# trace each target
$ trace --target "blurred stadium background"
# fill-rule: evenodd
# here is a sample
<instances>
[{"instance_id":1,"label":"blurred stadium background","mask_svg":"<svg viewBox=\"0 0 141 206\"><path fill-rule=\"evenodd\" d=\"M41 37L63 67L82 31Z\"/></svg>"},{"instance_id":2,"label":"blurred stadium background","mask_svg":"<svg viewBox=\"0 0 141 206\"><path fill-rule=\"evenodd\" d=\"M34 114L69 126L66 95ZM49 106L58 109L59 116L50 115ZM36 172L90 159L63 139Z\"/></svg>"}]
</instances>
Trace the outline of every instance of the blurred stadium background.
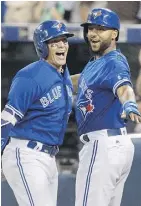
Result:
<instances>
[{"instance_id":1,"label":"blurred stadium background","mask_svg":"<svg viewBox=\"0 0 141 206\"><path fill-rule=\"evenodd\" d=\"M131 77L135 91L137 102L141 112L141 1L80 1L34 1L1 1L1 39L2 37L1 46L1 110L6 103L7 96L12 79L18 70L22 68L26 65L34 61L38 60L34 47L32 39L33 32L36 25L45 20L56 19L64 21L67 25L70 31L75 33L75 37L70 39L70 47L68 55L67 62L71 74L80 73L89 59L89 51L83 39L82 30L80 26L80 23L85 21L88 13L92 8L101 7L109 8L117 12L121 20L121 27L120 36L118 44L118 47L127 58L131 69ZM57 157L58 167L60 174L60 179L61 183L65 182L65 185L60 186L59 192L58 206L70 206L74 205L74 188L75 176L78 164L78 152L82 146L77 135L74 110L73 109L69 122L67 131L65 137L64 144L60 147L60 152ZM122 206L141 206L141 196L138 191L141 191L141 176L140 181L136 181L137 185L133 195L128 198L128 204L125 204L127 197L123 198ZM6 203L7 199L4 195L5 191L10 191L2 176L3 185L2 183L2 206L15 206L16 204ZM127 125L128 132L134 134L141 134L141 125L136 125L129 122ZM73 198L70 195L66 196L67 203L65 203L65 198L62 203L61 200L62 191L66 193L66 189L72 194ZM139 144L141 147L141 140L134 138L134 142L137 147L137 159L139 159ZM136 169L131 176L135 178L136 175L141 174L141 168L139 168L137 173ZM133 194L133 190L127 189L128 193ZM9 196L13 202L15 201L11 195L11 190ZM136 184L131 179L128 184ZM68 180L69 188L66 188L66 182ZM136 203L131 199L136 199ZM136 166L139 162L135 162ZM67 179L64 179L66 174ZM140 203L138 201L140 197Z\"/></svg>"}]
</instances>

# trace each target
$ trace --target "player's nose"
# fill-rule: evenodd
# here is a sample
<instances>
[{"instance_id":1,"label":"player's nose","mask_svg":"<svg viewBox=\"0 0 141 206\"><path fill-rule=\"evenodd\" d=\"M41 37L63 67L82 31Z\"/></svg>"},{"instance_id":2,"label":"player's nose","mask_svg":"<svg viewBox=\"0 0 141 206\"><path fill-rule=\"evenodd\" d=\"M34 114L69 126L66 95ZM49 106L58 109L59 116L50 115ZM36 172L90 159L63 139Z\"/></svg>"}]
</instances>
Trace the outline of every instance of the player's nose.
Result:
<instances>
[{"instance_id":1,"label":"player's nose","mask_svg":"<svg viewBox=\"0 0 141 206\"><path fill-rule=\"evenodd\" d=\"M91 38L93 36L96 37L97 35L97 30L94 28L88 32L88 34Z\"/></svg>"}]
</instances>

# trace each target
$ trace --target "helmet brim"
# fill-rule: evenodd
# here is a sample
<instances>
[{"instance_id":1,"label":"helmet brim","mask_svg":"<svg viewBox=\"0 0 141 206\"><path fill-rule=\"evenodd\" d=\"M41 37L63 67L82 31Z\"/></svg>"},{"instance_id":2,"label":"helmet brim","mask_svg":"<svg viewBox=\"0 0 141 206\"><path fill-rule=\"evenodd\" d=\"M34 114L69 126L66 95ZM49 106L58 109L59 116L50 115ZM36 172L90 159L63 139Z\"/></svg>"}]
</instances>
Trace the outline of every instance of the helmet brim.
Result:
<instances>
[{"instance_id":1,"label":"helmet brim","mask_svg":"<svg viewBox=\"0 0 141 206\"><path fill-rule=\"evenodd\" d=\"M74 34L67 32L65 33L64 31L64 33L56 35L57 36L51 36L51 37L44 40L43 42L47 42L52 39L54 39L61 36L67 36L65 37L69 38L74 36Z\"/></svg>"},{"instance_id":2,"label":"helmet brim","mask_svg":"<svg viewBox=\"0 0 141 206\"><path fill-rule=\"evenodd\" d=\"M90 23L85 22L85 23L80 24L81 27L84 27L89 25Z\"/></svg>"},{"instance_id":3,"label":"helmet brim","mask_svg":"<svg viewBox=\"0 0 141 206\"><path fill-rule=\"evenodd\" d=\"M72 37L75 35L73 33L69 33L67 34L63 34L67 36L67 38Z\"/></svg>"},{"instance_id":4,"label":"helmet brim","mask_svg":"<svg viewBox=\"0 0 141 206\"><path fill-rule=\"evenodd\" d=\"M89 23L86 22L82 24L79 26L85 27L91 25L96 25L110 29L116 30L120 31L116 28L112 27L108 25L103 24Z\"/></svg>"}]
</instances>

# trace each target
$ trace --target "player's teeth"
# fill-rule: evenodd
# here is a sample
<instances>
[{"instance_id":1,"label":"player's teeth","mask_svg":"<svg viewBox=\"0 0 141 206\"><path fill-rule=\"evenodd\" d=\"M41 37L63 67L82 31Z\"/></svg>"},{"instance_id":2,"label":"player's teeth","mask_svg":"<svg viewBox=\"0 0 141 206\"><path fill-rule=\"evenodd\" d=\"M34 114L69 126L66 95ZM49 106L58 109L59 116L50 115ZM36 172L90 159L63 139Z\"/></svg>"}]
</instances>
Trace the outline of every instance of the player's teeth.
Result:
<instances>
[{"instance_id":1,"label":"player's teeth","mask_svg":"<svg viewBox=\"0 0 141 206\"><path fill-rule=\"evenodd\" d=\"M55 53L60 56L64 56L64 53Z\"/></svg>"}]
</instances>

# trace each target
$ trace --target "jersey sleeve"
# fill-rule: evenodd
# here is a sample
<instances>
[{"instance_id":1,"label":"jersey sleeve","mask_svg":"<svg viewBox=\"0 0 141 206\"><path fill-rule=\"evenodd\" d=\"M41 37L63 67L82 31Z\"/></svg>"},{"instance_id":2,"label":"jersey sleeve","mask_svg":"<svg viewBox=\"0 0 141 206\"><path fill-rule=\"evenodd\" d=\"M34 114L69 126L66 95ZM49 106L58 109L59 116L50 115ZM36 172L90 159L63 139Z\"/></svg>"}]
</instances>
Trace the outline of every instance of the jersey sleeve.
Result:
<instances>
[{"instance_id":1,"label":"jersey sleeve","mask_svg":"<svg viewBox=\"0 0 141 206\"><path fill-rule=\"evenodd\" d=\"M107 76L104 81L104 85L113 91L113 92L116 97L116 92L118 88L119 87L123 85L129 84L132 88L131 76L130 75L130 70L128 64L125 62L123 62L119 61L115 62L110 66L109 64L110 70L110 71L108 75Z\"/></svg>"},{"instance_id":2,"label":"jersey sleeve","mask_svg":"<svg viewBox=\"0 0 141 206\"><path fill-rule=\"evenodd\" d=\"M14 111L16 115L20 117L20 119L22 119L28 109L33 102L39 97L40 93L40 89L36 82L33 79L29 78L22 77L18 77L14 79L10 89L8 97L8 101L7 106Z\"/></svg>"}]
</instances>

